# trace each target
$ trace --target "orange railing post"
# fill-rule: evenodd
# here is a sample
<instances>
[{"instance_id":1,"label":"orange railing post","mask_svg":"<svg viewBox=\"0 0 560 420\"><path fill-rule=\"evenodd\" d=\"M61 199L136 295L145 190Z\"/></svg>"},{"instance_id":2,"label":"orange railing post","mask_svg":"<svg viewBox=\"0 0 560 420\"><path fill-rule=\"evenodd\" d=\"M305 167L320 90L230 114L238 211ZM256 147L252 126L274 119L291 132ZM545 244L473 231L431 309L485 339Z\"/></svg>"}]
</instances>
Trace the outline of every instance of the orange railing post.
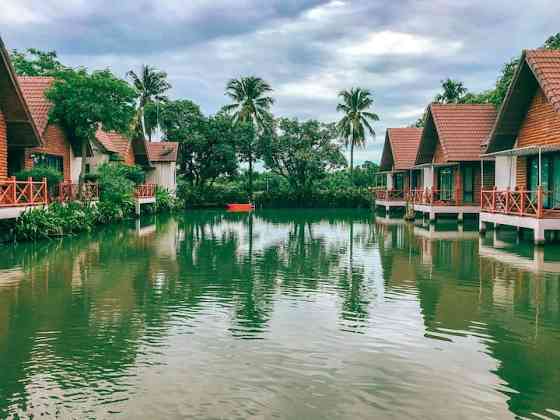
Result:
<instances>
[{"instance_id":1,"label":"orange railing post","mask_svg":"<svg viewBox=\"0 0 560 420\"><path fill-rule=\"evenodd\" d=\"M494 213L496 210L496 188L494 185L492 192L492 209Z\"/></svg>"},{"instance_id":2,"label":"orange railing post","mask_svg":"<svg viewBox=\"0 0 560 420\"><path fill-rule=\"evenodd\" d=\"M16 204L17 197L16 186L16 178L14 177L11 178L12 186L12 204Z\"/></svg>"},{"instance_id":3,"label":"orange railing post","mask_svg":"<svg viewBox=\"0 0 560 420\"><path fill-rule=\"evenodd\" d=\"M523 187L521 187L520 192L520 208L519 212L521 216L524 214L525 208L525 192Z\"/></svg>"}]
</instances>

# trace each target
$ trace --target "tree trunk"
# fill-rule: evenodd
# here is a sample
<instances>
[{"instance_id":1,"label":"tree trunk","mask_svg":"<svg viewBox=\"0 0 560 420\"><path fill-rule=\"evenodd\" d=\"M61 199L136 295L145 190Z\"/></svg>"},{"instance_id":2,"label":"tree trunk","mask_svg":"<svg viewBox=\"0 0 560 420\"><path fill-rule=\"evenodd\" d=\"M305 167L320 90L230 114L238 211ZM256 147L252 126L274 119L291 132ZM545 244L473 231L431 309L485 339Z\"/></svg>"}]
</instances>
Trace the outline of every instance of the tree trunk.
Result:
<instances>
[{"instance_id":1,"label":"tree trunk","mask_svg":"<svg viewBox=\"0 0 560 420\"><path fill-rule=\"evenodd\" d=\"M249 160L249 186L248 190L249 194L249 202L252 202L253 200L253 161L252 156Z\"/></svg>"},{"instance_id":2,"label":"tree trunk","mask_svg":"<svg viewBox=\"0 0 560 420\"><path fill-rule=\"evenodd\" d=\"M145 121L144 112L144 108L143 106L140 110L140 114L142 130L143 134L144 140L147 138Z\"/></svg>"},{"instance_id":3,"label":"tree trunk","mask_svg":"<svg viewBox=\"0 0 560 420\"><path fill-rule=\"evenodd\" d=\"M352 181L353 181L354 172L353 170L353 166L354 148L354 143L352 140L350 149L350 173Z\"/></svg>"}]
</instances>

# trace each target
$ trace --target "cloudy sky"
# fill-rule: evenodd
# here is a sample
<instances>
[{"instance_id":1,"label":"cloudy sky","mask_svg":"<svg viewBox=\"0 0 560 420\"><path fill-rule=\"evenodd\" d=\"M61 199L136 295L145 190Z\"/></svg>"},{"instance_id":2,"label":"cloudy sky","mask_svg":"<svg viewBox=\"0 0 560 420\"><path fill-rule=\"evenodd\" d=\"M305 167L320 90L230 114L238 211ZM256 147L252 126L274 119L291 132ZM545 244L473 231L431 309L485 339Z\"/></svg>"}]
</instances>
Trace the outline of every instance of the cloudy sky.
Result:
<instances>
[{"instance_id":1,"label":"cloudy sky","mask_svg":"<svg viewBox=\"0 0 560 420\"><path fill-rule=\"evenodd\" d=\"M417 119L438 90L440 80L447 77L459 78L472 91L490 88L495 81L501 65L523 49L540 46L549 35L560 31L560 0L354 0L83 0L0 0L0 34L9 48L35 48L56 50L64 63L95 68L111 67L120 76L144 63L154 65L168 72L173 88L170 97L193 99L209 115L225 104L224 87L229 78L256 74L272 84L276 101L274 114L333 121L340 117L336 114L337 92L355 85L373 90L376 102L375 109L382 119L376 126L377 136L356 158L378 161L386 127L406 126Z\"/></svg>"}]
</instances>

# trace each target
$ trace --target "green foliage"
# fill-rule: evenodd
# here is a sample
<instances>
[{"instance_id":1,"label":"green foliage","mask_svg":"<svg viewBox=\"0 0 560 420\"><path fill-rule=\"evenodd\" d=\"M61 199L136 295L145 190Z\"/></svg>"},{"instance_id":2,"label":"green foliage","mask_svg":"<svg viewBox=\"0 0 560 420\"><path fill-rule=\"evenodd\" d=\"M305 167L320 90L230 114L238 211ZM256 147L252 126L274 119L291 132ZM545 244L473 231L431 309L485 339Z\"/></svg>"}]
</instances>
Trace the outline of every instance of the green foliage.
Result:
<instances>
[{"instance_id":1,"label":"green foliage","mask_svg":"<svg viewBox=\"0 0 560 420\"><path fill-rule=\"evenodd\" d=\"M128 213L132 212L134 205L133 197L136 179L140 179L138 172L142 170L137 167L132 167L119 163L104 163L97 170L99 189L100 187L101 212L109 219L113 217L118 220L123 219Z\"/></svg>"},{"instance_id":2,"label":"green foliage","mask_svg":"<svg viewBox=\"0 0 560 420\"><path fill-rule=\"evenodd\" d=\"M152 135L157 125L157 111L155 105L168 100L164 93L172 87L167 80L167 73L148 65L143 65L139 74L131 70L126 74L131 80L139 98L137 112L134 121L134 128L135 134L140 135L144 138L148 138L151 140ZM148 115L146 111L148 107L150 111Z\"/></svg>"},{"instance_id":3,"label":"green foliage","mask_svg":"<svg viewBox=\"0 0 560 420\"><path fill-rule=\"evenodd\" d=\"M441 81L442 92L437 94L434 98L435 102L446 104L451 103L461 103L467 91L462 82L448 78Z\"/></svg>"},{"instance_id":4,"label":"green foliage","mask_svg":"<svg viewBox=\"0 0 560 420\"><path fill-rule=\"evenodd\" d=\"M272 125L272 116L270 112L270 108L274 103L274 99L267 95L273 91L270 85L265 81L258 77L251 76L230 80L226 87L226 95L232 99L232 104L225 106L223 110L234 117L235 122L253 123L259 131L263 131Z\"/></svg>"},{"instance_id":5,"label":"green foliage","mask_svg":"<svg viewBox=\"0 0 560 420\"><path fill-rule=\"evenodd\" d=\"M546 40L544 44L544 48L549 49L560 49L560 32L551 36Z\"/></svg>"},{"instance_id":6,"label":"green foliage","mask_svg":"<svg viewBox=\"0 0 560 420\"><path fill-rule=\"evenodd\" d=\"M56 51L49 51L45 52L34 48L30 48L24 51L13 50L11 54L11 60L15 70L19 76L54 76L66 69L66 68L58 59Z\"/></svg>"},{"instance_id":7,"label":"green foliage","mask_svg":"<svg viewBox=\"0 0 560 420\"><path fill-rule=\"evenodd\" d=\"M202 114L198 106L190 101L172 101L165 104L162 108L160 116L160 122L167 140L180 142L178 165L179 163L180 171L186 181L198 188L208 183L212 183L219 177L224 175L231 176L237 174L238 162L236 152L236 146L239 130L227 115L221 114L207 118Z\"/></svg>"},{"instance_id":8,"label":"green foliage","mask_svg":"<svg viewBox=\"0 0 560 420\"><path fill-rule=\"evenodd\" d=\"M295 194L301 197L309 196L314 187L315 183L325 177L329 171L346 166L346 160L341 152L340 147L335 141L337 137L337 131L334 124L326 124L313 120L301 122L296 119L281 118L278 122L278 133L272 133L266 137L263 149L264 164L274 173L285 178Z\"/></svg>"},{"instance_id":9,"label":"green foliage","mask_svg":"<svg viewBox=\"0 0 560 420\"><path fill-rule=\"evenodd\" d=\"M31 177L35 181L42 181L45 177L49 186L50 187L56 187L63 180L63 176L61 172L54 168L48 166L42 165L37 165L30 169L21 171L15 174L16 179L21 180L26 180Z\"/></svg>"},{"instance_id":10,"label":"green foliage","mask_svg":"<svg viewBox=\"0 0 560 420\"><path fill-rule=\"evenodd\" d=\"M126 82L115 77L109 70L97 71L89 73L84 69L73 70L67 69L59 74L52 86L46 93L46 97L54 104L49 115L50 121L58 123L68 131L70 138L77 142L81 147L81 154L85 155L87 145L94 137L97 130L100 126L106 131L127 132L134 114L134 108L136 93ZM85 160L82 158L81 180L85 174Z\"/></svg>"},{"instance_id":11,"label":"green foliage","mask_svg":"<svg viewBox=\"0 0 560 420\"><path fill-rule=\"evenodd\" d=\"M177 200L165 188L157 187L155 196L156 200L154 208L155 212L169 212L175 210L178 206Z\"/></svg>"},{"instance_id":12,"label":"green foliage","mask_svg":"<svg viewBox=\"0 0 560 420\"><path fill-rule=\"evenodd\" d=\"M338 94L343 101L337 105L337 111L345 113L343 117L337 124L337 130L346 147L350 146L350 172L353 172L354 150L354 146L365 147L366 141L366 131L373 137L375 137L375 132L371 124L379 119L378 115L369 111L374 102L372 94L369 90L363 89L359 88L353 88L349 91L343 91Z\"/></svg>"},{"instance_id":13,"label":"green foliage","mask_svg":"<svg viewBox=\"0 0 560 420\"><path fill-rule=\"evenodd\" d=\"M43 239L77 233L90 231L98 221L98 211L94 206L90 206L86 204L72 203L65 205L55 203L46 208L37 208L24 212L21 217L17 220L15 229L16 237L20 240L32 240Z\"/></svg>"}]
</instances>

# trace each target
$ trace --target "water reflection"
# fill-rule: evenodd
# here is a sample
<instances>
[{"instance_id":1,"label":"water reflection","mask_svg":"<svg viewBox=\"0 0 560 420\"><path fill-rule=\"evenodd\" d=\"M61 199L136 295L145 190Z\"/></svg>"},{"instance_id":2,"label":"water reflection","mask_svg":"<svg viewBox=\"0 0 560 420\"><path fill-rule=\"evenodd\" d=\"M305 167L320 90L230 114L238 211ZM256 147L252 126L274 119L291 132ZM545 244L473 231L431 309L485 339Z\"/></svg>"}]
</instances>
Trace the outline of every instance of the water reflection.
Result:
<instances>
[{"instance_id":1,"label":"water reflection","mask_svg":"<svg viewBox=\"0 0 560 420\"><path fill-rule=\"evenodd\" d=\"M453 417L553 417L559 414L560 358L555 351L560 343L560 280L555 247L542 252L501 238L480 239L473 226L416 226L384 218L374 222L368 212L270 212L246 215L217 212L192 212L179 217L142 219L125 226L107 228L93 234L57 241L1 247L0 255L0 418L16 415L40 415L68 417L104 417L117 412L133 418L178 417L214 417L349 418L378 416L446 418Z\"/></svg>"}]
</instances>

